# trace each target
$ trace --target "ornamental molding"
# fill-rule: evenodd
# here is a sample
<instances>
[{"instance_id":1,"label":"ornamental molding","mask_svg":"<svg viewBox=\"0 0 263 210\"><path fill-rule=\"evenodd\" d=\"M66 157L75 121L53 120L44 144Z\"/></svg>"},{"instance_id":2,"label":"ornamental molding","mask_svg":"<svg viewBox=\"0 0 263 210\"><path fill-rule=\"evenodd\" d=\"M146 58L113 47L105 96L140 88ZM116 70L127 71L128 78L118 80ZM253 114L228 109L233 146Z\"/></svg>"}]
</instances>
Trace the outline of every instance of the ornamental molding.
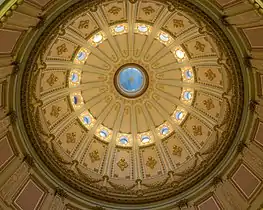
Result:
<instances>
[{"instance_id":1,"label":"ornamental molding","mask_svg":"<svg viewBox=\"0 0 263 210\"><path fill-rule=\"evenodd\" d=\"M24 116L24 122L28 136L35 150L39 151L41 159L58 178L82 193L101 199L101 189L106 189L107 193L103 194L103 200L121 203L145 203L162 199L178 194L190 188L195 184L204 179L212 170L213 166L218 164L224 156L231 145L232 140L235 138L235 132L238 128L239 122L241 118L243 106L243 83L240 71L238 60L229 40L226 37L222 30L204 13L188 1L179 0L177 1L167 1L170 10L177 8L188 14L197 14L198 18L206 24L207 31L201 33L211 35L221 48L220 50L227 52L228 68L236 69L236 72L228 71L229 77L232 78L232 83L228 85L228 89L224 94L224 100L226 101L228 113L221 122L215 128L218 136L220 128L226 127L224 133L217 138L221 144L216 143L200 154L205 158L201 164L196 158L190 169L174 173L179 178L176 190L173 187L173 180L168 176L161 177L161 181L149 184L146 180L142 180L140 184L135 181L127 186L117 183L111 179L105 180L101 177L92 177L77 164L69 160L65 161L57 151L53 141L55 137L51 138L51 135L38 123L39 110L44 106L39 101L40 99L36 91L36 80L41 72L46 69L45 54L50 44L56 38L65 34L65 26L73 19L82 12L84 8L92 12L96 12L97 1L87 2L81 1L63 12L53 23L48 26L38 40L28 59L26 68L24 72L23 84L26 85L21 89L22 99L22 112ZM53 107L51 112L53 117L58 118L61 110L57 107ZM120 194L131 195L127 201L119 198L116 194ZM58 50L60 55L68 51L64 47ZM192 127L196 131L196 135L202 135L202 130ZM231 101L227 97L230 91L234 96ZM141 192L145 197L137 197L137 192ZM50 150L47 142L51 142L52 146ZM149 164L151 168L155 168L156 164ZM182 154L177 151L176 155L180 156ZM217 156L214 155L214 151L218 152ZM201 52L203 47L199 46ZM213 162L209 161L213 158ZM146 195L151 194L151 196Z\"/></svg>"}]
</instances>

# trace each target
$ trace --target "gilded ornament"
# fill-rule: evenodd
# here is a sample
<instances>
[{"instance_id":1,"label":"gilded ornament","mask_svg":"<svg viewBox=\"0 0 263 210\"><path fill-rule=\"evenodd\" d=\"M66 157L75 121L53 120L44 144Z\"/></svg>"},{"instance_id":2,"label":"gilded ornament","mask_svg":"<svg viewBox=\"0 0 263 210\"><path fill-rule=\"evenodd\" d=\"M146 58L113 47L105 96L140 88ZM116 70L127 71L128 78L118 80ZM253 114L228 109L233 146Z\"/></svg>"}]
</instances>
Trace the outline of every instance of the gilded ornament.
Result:
<instances>
[{"instance_id":1,"label":"gilded ornament","mask_svg":"<svg viewBox=\"0 0 263 210\"><path fill-rule=\"evenodd\" d=\"M47 83L50 84L48 85L52 87L55 83L56 82L58 81L58 77L57 77L52 73L48 79L47 78Z\"/></svg>"},{"instance_id":2,"label":"gilded ornament","mask_svg":"<svg viewBox=\"0 0 263 210\"><path fill-rule=\"evenodd\" d=\"M117 164L118 166L121 170L121 171L125 171L123 170L128 167L128 163L126 162L125 158L121 158L118 162Z\"/></svg>"},{"instance_id":3,"label":"gilded ornament","mask_svg":"<svg viewBox=\"0 0 263 210\"><path fill-rule=\"evenodd\" d=\"M48 43L51 43L51 34L55 34L53 32L51 33L50 29L54 29L56 25L63 25L62 18L63 17L70 15L70 13L74 13L74 18L77 14L77 8L73 5L68 12L68 10L51 23L49 29L43 32L42 36L38 41L35 48L37 53L30 53L29 62L27 65L25 70L25 74L23 78L24 90L22 90L23 95L22 98L24 99L32 86L31 85L30 78L32 75L33 69L31 61L37 60L38 57L35 55L41 54L45 54L47 50L42 49L41 45L48 46ZM90 180L91 178L85 172L85 176L79 173L74 174L69 167L64 167L64 163L58 168L58 164L55 164L62 160L56 158L52 153L47 153L47 155L43 155L43 159L49 164L50 168L55 171L60 170L58 177L66 183L76 188L76 190L82 191L84 193L90 195L90 191L85 189L81 182L89 182L92 188L98 186L96 183L99 182L103 182L100 180L91 182ZM242 87L242 82L240 82L240 86L237 81L242 80L238 63L234 67L236 56L234 52L231 47L231 45L226 37L219 27L215 27L215 31L218 31L215 35L216 41L224 43L226 51L226 56L230 55L233 56L233 59L229 59L228 68L236 70L231 72L230 76L236 76L237 79L232 81L233 83L232 87L234 95L239 96L232 100L234 105L234 110L239 114L242 107L243 103L238 103L243 100ZM231 112L231 116L229 113L228 122L233 126L229 126L229 130L226 131L226 137L225 141L228 141L230 137L228 137L229 132L235 130L240 121L239 116ZM185 179L191 180L188 184L190 185L191 183L204 176L208 169L202 168L201 172L192 176L193 173L189 173L186 171L182 171L182 178ZM109 190L117 196L111 197L105 195L105 198L95 191L92 192L94 197L98 197L107 200L111 199L113 201L122 202L122 197L118 195L120 194L120 189L110 188ZM41 132L39 125L36 121L31 119L31 117L25 117L24 121L27 126L25 127L37 132ZM143 187L142 192L148 192L152 195L148 197L149 202L160 199L158 194L155 193L159 190ZM39 153L43 153L47 152L40 143L35 145L37 135L32 135L29 139L33 144L36 148ZM139 203L141 201L137 199L135 192L136 190L127 190L121 194L126 193L126 192L133 196L128 196L127 202ZM177 187L176 186L175 190L166 185L161 187L165 187L172 193L176 195L184 190L184 184L181 185ZM193 8L196 10L194 12L199 14L198 17L201 17L200 21L205 23L210 21L209 16L202 15L202 11L198 10L198 8ZM24 113L28 115L27 113L31 111L24 108L24 107L28 107L32 104L27 103L27 100L23 100L23 114ZM78 178L81 179L78 183L73 183L71 177L77 180ZM105 188L103 189L108 189L108 184L105 180ZM224 146L219 152L221 155L221 150L226 151ZM156 99L160 96L155 96L149 95ZM193 13L190 9L189 9L189 13ZM211 22L211 27L215 23ZM216 164L220 161L218 160L214 163ZM68 176L64 176L64 174L69 174ZM183 3L187 4L188 0ZM179 7L180 5L180 1L178 1ZM42 59L45 59L43 55ZM164 195L163 198L167 198ZM97 172L99 177L99 172ZM177 6L177 2L175 5ZM41 61L44 62L45 60Z\"/></svg>"},{"instance_id":4,"label":"gilded ornament","mask_svg":"<svg viewBox=\"0 0 263 210\"><path fill-rule=\"evenodd\" d=\"M216 78L216 74L210 69L205 72L205 76L211 81L215 79L213 78Z\"/></svg>"},{"instance_id":5,"label":"gilded ornament","mask_svg":"<svg viewBox=\"0 0 263 210\"><path fill-rule=\"evenodd\" d=\"M57 55L61 55L66 52L68 51L66 47L66 44L65 43L57 47Z\"/></svg>"},{"instance_id":6,"label":"gilded ornament","mask_svg":"<svg viewBox=\"0 0 263 210\"><path fill-rule=\"evenodd\" d=\"M149 156L147 162L146 161L146 166L147 166L152 169L154 169L154 168L157 163L157 161L151 156Z\"/></svg>"},{"instance_id":7,"label":"gilded ornament","mask_svg":"<svg viewBox=\"0 0 263 210\"><path fill-rule=\"evenodd\" d=\"M78 28L81 29L88 29L89 25L89 20L82 20L84 21L80 21Z\"/></svg>"},{"instance_id":8,"label":"gilded ornament","mask_svg":"<svg viewBox=\"0 0 263 210\"><path fill-rule=\"evenodd\" d=\"M99 153L97 149L95 150L90 153L89 152L89 156L90 158L92 163L96 161L99 161L100 159Z\"/></svg>"},{"instance_id":9,"label":"gilded ornament","mask_svg":"<svg viewBox=\"0 0 263 210\"><path fill-rule=\"evenodd\" d=\"M73 133L68 133L66 134L67 142L68 143L75 143L76 139L76 132L71 132Z\"/></svg>"},{"instance_id":10,"label":"gilded ornament","mask_svg":"<svg viewBox=\"0 0 263 210\"><path fill-rule=\"evenodd\" d=\"M173 19L173 23L174 27L179 28L185 27L184 26L183 20Z\"/></svg>"},{"instance_id":11,"label":"gilded ornament","mask_svg":"<svg viewBox=\"0 0 263 210\"><path fill-rule=\"evenodd\" d=\"M195 49L201 51L199 52L204 52L205 48L205 44L200 43L202 42L196 41Z\"/></svg>"},{"instance_id":12,"label":"gilded ornament","mask_svg":"<svg viewBox=\"0 0 263 210\"><path fill-rule=\"evenodd\" d=\"M112 8L108 10L108 12L114 15L118 15L121 10L121 8L114 6Z\"/></svg>"},{"instance_id":13,"label":"gilded ornament","mask_svg":"<svg viewBox=\"0 0 263 210\"><path fill-rule=\"evenodd\" d=\"M61 110L62 110L61 107L54 105L53 104L52 109L50 113L50 115L56 117L57 119L59 115Z\"/></svg>"},{"instance_id":14,"label":"gilded ornament","mask_svg":"<svg viewBox=\"0 0 263 210\"><path fill-rule=\"evenodd\" d=\"M180 146L174 145L173 148L173 153L171 154L181 157L182 152L182 148Z\"/></svg>"},{"instance_id":15,"label":"gilded ornament","mask_svg":"<svg viewBox=\"0 0 263 210\"><path fill-rule=\"evenodd\" d=\"M192 128L193 130L194 136L202 135L202 126L199 125L199 126L194 125Z\"/></svg>"},{"instance_id":16,"label":"gilded ornament","mask_svg":"<svg viewBox=\"0 0 263 210\"><path fill-rule=\"evenodd\" d=\"M144 11L145 15L149 15L155 12L155 11L151 6L147 6L149 7L145 7L141 9Z\"/></svg>"},{"instance_id":17,"label":"gilded ornament","mask_svg":"<svg viewBox=\"0 0 263 210\"><path fill-rule=\"evenodd\" d=\"M207 110L211 110L211 109L215 108L215 104L214 106L213 101L210 97L209 99L203 101L203 104L206 106Z\"/></svg>"}]
</instances>

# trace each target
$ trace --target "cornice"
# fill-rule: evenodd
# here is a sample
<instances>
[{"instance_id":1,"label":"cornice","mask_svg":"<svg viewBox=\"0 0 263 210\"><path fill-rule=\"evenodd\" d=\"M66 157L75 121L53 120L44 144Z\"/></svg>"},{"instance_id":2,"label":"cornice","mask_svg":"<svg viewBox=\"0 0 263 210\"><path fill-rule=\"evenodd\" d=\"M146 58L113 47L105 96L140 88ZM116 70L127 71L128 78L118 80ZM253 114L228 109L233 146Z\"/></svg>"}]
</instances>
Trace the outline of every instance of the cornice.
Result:
<instances>
[{"instance_id":1,"label":"cornice","mask_svg":"<svg viewBox=\"0 0 263 210\"><path fill-rule=\"evenodd\" d=\"M1 6L0 13L0 27L1 29L6 21L7 23L8 18L9 18L13 15L13 11L17 10L18 6L21 6L19 5L23 4L24 0L10 0L6 2L3 2L5 3Z\"/></svg>"},{"instance_id":2,"label":"cornice","mask_svg":"<svg viewBox=\"0 0 263 210\"><path fill-rule=\"evenodd\" d=\"M250 4L252 4L254 7L259 13L259 14L263 15L263 2L260 0L248 0Z\"/></svg>"},{"instance_id":3,"label":"cornice","mask_svg":"<svg viewBox=\"0 0 263 210\"><path fill-rule=\"evenodd\" d=\"M39 28L40 31L44 31L46 26L48 25L48 22L47 22L43 24L43 26ZM48 169L46 173L50 174L49 170ZM30 153L34 153L36 152L30 151ZM181 200L183 199L179 199L178 197L178 201ZM234 147L232 144L232 148L234 149ZM30 146L27 145L28 149ZM40 33L35 33L38 34L40 35ZM238 142L238 138L236 141ZM33 155L36 156L36 154ZM131 208L134 209L134 207ZM151 208L149 209L154 209L152 208ZM36 37L35 40L37 39ZM189 192L188 195L190 194ZM50 18L50 20L51 20L51 19ZM37 31L36 30L36 32L37 32ZM21 76L21 75L20 74L20 76ZM18 92L19 92L19 91L18 90ZM240 114L241 114L241 113L240 112ZM20 117L21 117L21 116L20 115ZM33 148L31 148L31 149L32 149ZM38 157L38 159L39 159L39 158ZM223 162L223 161L222 160L222 162ZM220 162L220 164L221 164L221 163ZM44 167L43 166L43 168L44 168ZM199 185L199 187L200 187L200 186ZM69 189L70 189L70 188L69 187ZM195 191L195 193L196 193L196 192ZM180 203L180 202L179 201L179 203ZM120 207L120 209L121 209L121 208ZM126 209L127 209L127 208L126 207ZM233 150L232 150L232 151L233 151Z\"/></svg>"}]
</instances>

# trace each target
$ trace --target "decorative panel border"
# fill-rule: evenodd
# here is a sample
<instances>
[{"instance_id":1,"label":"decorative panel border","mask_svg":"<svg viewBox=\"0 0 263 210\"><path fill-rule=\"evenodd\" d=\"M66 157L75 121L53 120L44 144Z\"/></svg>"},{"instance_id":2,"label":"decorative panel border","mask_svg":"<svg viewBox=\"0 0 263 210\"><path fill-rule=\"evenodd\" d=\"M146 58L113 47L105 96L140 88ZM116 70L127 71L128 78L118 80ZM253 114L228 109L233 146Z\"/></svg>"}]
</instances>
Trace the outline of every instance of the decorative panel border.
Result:
<instances>
[{"instance_id":1,"label":"decorative panel border","mask_svg":"<svg viewBox=\"0 0 263 210\"><path fill-rule=\"evenodd\" d=\"M256 137L259 131L260 125L261 123L263 126L263 120L262 122L259 118L257 119L256 119L254 124L253 129L251 136L251 141L255 144L260 148L263 150L263 143L260 142L256 140ZM263 139L263 136L262 137Z\"/></svg>"},{"instance_id":2,"label":"decorative panel border","mask_svg":"<svg viewBox=\"0 0 263 210\"><path fill-rule=\"evenodd\" d=\"M194 205L194 209L196 210L200 210L199 206L203 204L211 198L212 198L215 204L217 205L218 209L222 210L224 209L222 205L219 200L213 192L211 192L209 193L195 202Z\"/></svg>"},{"instance_id":3,"label":"decorative panel border","mask_svg":"<svg viewBox=\"0 0 263 210\"><path fill-rule=\"evenodd\" d=\"M0 166L0 172L4 170L15 158L18 154L18 152L14 143L14 140L11 132L9 130L7 133L2 136L1 135L0 133L0 142L3 141L5 141L5 137L7 140L7 142L13 154Z\"/></svg>"},{"instance_id":4,"label":"decorative panel border","mask_svg":"<svg viewBox=\"0 0 263 210\"><path fill-rule=\"evenodd\" d=\"M241 159L236 163L236 164L233 169L232 169L228 175L228 177L231 183L234 187L239 193L243 198L249 202L253 202L252 201L260 191L259 189L263 188L262 187L262 181L248 165ZM257 180L258 180L258 184L257 185L249 196L247 195L233 178L238 171L242 166L246 168L248 172L250 172L253 177Z\"/></svg>"},{"instance_id":5,"label":"decorative panel border","mask_svg":"<svg viewBox=\"0 0 263 210\"><path fill-rule=\"evenodd\" d=\"M17 191L13 198L13 204L16 209L21 210L28 210L26 209L22 209L17 202L17 201L19 197L23 192L26 188L31 181L41 192L42 190L42 194L39 198L35 207L34 206L34 210L40 209L40 208L48 194L48 190L47 189L41 182L38 178L33 175L30 175L24 182L21 186Z\"/></svg>"}]
</instances>

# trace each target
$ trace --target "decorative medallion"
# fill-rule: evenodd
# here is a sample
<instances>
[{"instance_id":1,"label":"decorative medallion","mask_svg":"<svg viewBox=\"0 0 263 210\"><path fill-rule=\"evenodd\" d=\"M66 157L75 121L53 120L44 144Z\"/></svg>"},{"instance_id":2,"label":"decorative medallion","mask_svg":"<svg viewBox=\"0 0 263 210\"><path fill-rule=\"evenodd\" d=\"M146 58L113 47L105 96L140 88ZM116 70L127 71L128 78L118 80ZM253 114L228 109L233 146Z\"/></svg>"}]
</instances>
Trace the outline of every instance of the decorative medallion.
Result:
<instances>
[{"instance_id":1,"label":"decorative medallion","mask_svg":"<svg viewBox=\"0 0 263 210\"><path fill-rule=\"evenodd\" d=\"M125 158L121 158L117 163L118 166L121 170L122 171L126 170L124 169L128 167L128 163L126 162Z\"/></svg>"},{"instance_id":2,"label":"decorative medallion","mask_svg":"<svg viewBox=\"0 0 263 210\"><path fill-rule=\"evenodd\" d=\"M242 74L235 51L225 33L229 33L229 29L224 31L208 16L188 0L160 1L157 15L154 1L91 1L68 2L71 6L36 32L33 41L27 49L31 55L23 57L26 67L21 72L21 82L21 107L24 125L29 140L37 152L42 161L58 179L67 184L82 196L90 196L110 202L126 204L134 204L154 202L184 193L209 175L225 156L235 141L242 115L243 103L243 87ZM208 110L217 110L219 122L215 121L214 117L193 105L194 101L199 99L199 93L204 90L212 99L202 99L202 107ZM180 167L174 168L172 172L181 175L172 177L177 184L176 188L171 185L172 179L167 173L174 164L178 164L180 158ZM43 93L44 86L55 87L59 80L67 84ZM216 77L222 78L222 89L212 84ZM203 161L197 161L190 148L195 148ZM231 109L214 102L213 98L226 102ZM208 69L208 61L213 63L213 68L222 70L214 72ZM195 144L201 140L204 146L199 150ZM114 158L116 149L120 151L121 158ZM208 48L213 50L213 56L204 53ZM54 137L61 136L60 141L49 141ZM66 53L69 59L57 59ZM202 135L208 130L212 130L210 136ZM204 73L199 74L200 67L205 67ZM166 155L162 148L169 145ZM67 71L63 78L61 69ZM142 150L146 157L138 155ZM79 132L84 137L78 140ZM210 80L209 84L199 82ZM208 44L200 40L209 40ZM88 13L90 20L85 19ZM190 134L192 142L187 138ZM85 31L85 37L80 35ZM171 9L171 5L177 9ZM175 132L178 137L174 138Z\"/></svg>"},{"instance_id":3,"label":"decorative medallion","mask_svg":"<svg viewBox=\"0 0 263 210\"><path fill-rule=\"evenodd\" d=\"M152 169L154 169L156 164L157 164L157 161L151 156L149 157L148 158L148 159L146 163L146 167L147 166Z\"/></svg>"},{"instance_id":4,"label":"decorative medallion","mask_svg":"<svg viewBox=\"0 0 263 210\"><path fill-rule=\"evenodd\" d=\"M89 156L91 160L91 162L99 161L100 160L99 151L97 150L92 151L90 154L89 152Z\"/></svg>"},{"instance_id":5,"label":"decorative medallion","mask_svg":"<svg viewBox=\"0 0 263 210\"><path fill-rule=\"evenodd\" d=\"M115 74L114 81L115 86L119 93L124 96L130 98L138 97L139 96L143 94L146 90L148 86L148 75L144 69L140 66L137 64L125 64L125 65L119 68Z\"/></svg>"}]
</instances>

